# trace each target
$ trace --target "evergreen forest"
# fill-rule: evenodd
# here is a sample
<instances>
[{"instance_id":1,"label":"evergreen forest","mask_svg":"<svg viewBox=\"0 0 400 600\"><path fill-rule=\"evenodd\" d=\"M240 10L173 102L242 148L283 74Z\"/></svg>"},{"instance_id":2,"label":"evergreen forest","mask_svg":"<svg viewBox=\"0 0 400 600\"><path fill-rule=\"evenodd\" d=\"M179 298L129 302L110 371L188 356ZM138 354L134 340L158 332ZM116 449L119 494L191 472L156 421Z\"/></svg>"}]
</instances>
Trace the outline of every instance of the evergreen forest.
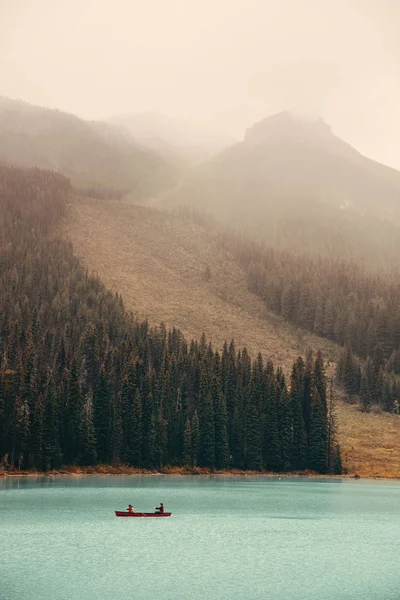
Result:
<instances>
[{"instance_id":1,"label":"evergreen forest","mask_svg":"<svg viewBox=\"0 0 400 600\"><path fill-rule=\"evenodd\" d=\"M337 441L333 395L326 377L322 355L299 357L293 365L290 381L286 381L282 370L258 356L253 362L245 349L236 349L233 341L218 352L204 338L188 342L177 329L151 328L147 322L138 322L126 311L121 297L107 290L98 279L87 272L74 255L72 245L57 235L57 227L65 212L70 183L64 176L47 171L0 167L0 463L3 469L57 469L64 465L125 464L140 468L161 468L165 466L205 467L212 470L231 468L285 472L308 469L321 473L340 473L342 469L340 451ZM385 359L391 357L397 341L391 340L391 346L382 348Z\"/></svg>"},{"instance_id":2,"label":"evergreen forest","mask_svg":"<svg viewBox=\"0 0 400 600\"><path fill-rule=\"evenodd\" d=\"M337 381L345 390L349 397L359 397L364 408L369 411L373 403L378 404L387 412L400 413L400 277L396 268L376 269L363 265L360 261L335 257L317 257L270 248L264 244L250 240L242 235L221 236L221 242L229 248L247 271L249 289L264 300L268 309L301 328L334 341L343 347L338 365Z\"/></svg>"}]
</instances>

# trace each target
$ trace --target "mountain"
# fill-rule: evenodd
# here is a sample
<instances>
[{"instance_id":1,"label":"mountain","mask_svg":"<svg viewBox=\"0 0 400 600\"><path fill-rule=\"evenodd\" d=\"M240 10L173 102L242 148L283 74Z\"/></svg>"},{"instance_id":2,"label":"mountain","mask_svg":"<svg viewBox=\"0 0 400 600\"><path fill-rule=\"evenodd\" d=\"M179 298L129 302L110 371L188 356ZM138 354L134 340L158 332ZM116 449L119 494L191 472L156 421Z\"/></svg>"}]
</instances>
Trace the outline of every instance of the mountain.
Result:
<instances>
[{"instance_id":1,"label":"mountain","mask_svg":"<svg viewBox=\"0 0 400 600\"><path fill-rule=\"evenodd\" d=\"M332 368L340 350L339 346L331 341L304 331L269 312L264 301L249 291L247 274L232 252L222 244L219 235L208 227L188 221L177 215L141 206L118 205L114 202L75 198L70 201L67 217L63 223L63 234L72 241L76 254L88 271L97 273L108 288L121 294L127 308L140 318L147 318L151 326L163 322L168 326L179 327L189 340L193 337L199 339L203 332L216 348L221 349L225 340L234 338L237 348L245 346L254 358L258 352L283 367L288 378L293 360L308 348L321 349ZM339 400L338 405L338 434L343 453L344 464L349 473L357 473L362 476L399 476L399 432L400 415L372 411L368 413L361 412L357 405Z\"/></svg>"},{"instance_id":2,"label":"mountain","mask_svg":"<svg viewBox=\"0 0 400 600\"><path fill-rule=\"evenodd\" d=\"M183 168L200 162L208 158L212 155L233 144L235 140L225 133L213 130L203 125L171 118L159 113L142 113L116 116L109 119L109 122L126 127L136 139L159 153L169 163Z\"/></svg>"},{"instance_id":3,"label":"mountain","mask_svg":"<svg viewBox=\"0 0 400 600\"><path fill-rule=\"evenodd\" d=\"M0 161L25 166L33 166L60 171L69 177L76 187L101 195L118 196L129 193L135 198L145 197L168 187L173 187L176 175L175 170L162 159L157 153L137 142L127 130L110 124L84 121L73 115L56 110L47 109L0 97Z\"/></svg>"},{"instance_id":4,"label":"mountain","mask_svg":"<svg viewBox=\"0 0 400 600\"><path fill-rule=\"evenodd\" d=\"M333 134L330 127L320 119L304 118L288 112L283 112L267 118L248 129L243 141L229 148L192 170L178 190L170 199L170 204L191 204L208 210L225 220L246 218L258 223L262 217L270 219L272 215L299 212L309 209L323 211L346 211L360 216L369 215L383 219L398 219L400 214L400 173L363 156L348 144Z\"/></svg>"}]
</instances>

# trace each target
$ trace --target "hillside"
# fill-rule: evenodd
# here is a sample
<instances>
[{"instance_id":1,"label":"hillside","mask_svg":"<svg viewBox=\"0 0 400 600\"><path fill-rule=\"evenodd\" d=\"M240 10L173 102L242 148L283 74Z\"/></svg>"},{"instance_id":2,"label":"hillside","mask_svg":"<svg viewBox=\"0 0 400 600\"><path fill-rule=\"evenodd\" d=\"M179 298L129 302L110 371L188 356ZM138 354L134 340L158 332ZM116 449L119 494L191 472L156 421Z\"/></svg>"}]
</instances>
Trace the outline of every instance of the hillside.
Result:
<instances>
[{"instance_id":1,"label":"hillside","mask_svg":"<svg viewBox=\"0 0 400 600\"><path fill-rule=\"evenodd\" d=\"M327 358L334 360L338 357L338 347L327 340L302 332L266 311L264 303L248 291L246 275L231 256L218 244L213 234L176 216L143 207L116 206L113 202L76 198L70 202L67 217L63 225L63 233L72 240L76 252L86 266L97 273L107 286L122 293L127 306L141 317L147 317L152 325L163 321L168 325L179 326L188 337L199 337L204 331L217 347L221 347L225 339L234 338L237 347L246 346L253 356L260 350L264 357L270 357L289 371L296 356L308 347L323 350ZM400 476L399 415L361 413L357 406L340 401L338 407L339 435L345 463L350 473L356 473L362 476ZM207 264L210 271L210 277L206 278Z\"/></svg>"},{"instance_id":2,"label":"hillside","mask_svg":"<svg viewBox=\"0 0 400 600\"><path fill-rule=\"evenodd\" d=\"M127 128L135 138L158 153L169 163L181 168L181 169L199 163L232 144L236 141L230 136L222 132L214 130L201 124L192 123L157 113L140 113L136 114L119 115L109 118L108 122Z\"/></svg>"},{"instance_id":3,"label":"hillside","mask_svg":"<svg viewBox=\"0 0 400 600\"><path fill-rule=\"evenodd\" d=\"M330 218L332 209L336 212L343 211L353 213L358 217L368 215L381 219L400 219L400 173L364 157L344 141L334 135L329 127L321 120L306 119L284 112L269 117L247 130L243 141L227 149L192 171L175 194L170 199L170 204L191 204L208 210L223 220L228 222L246 220L252 224L296 211L300 215L306 211L316 210Z\"/></svg>"},{"instance_id":4,"label":"hillside","mask_svg":"<svg viewBox=\"0 0 400 600\"><path fill-rule=\"evenodd\" d=\"M71 179L74 186L89 190L97 195L120 196L129 192L134 199L142 198L174 185L176 175L175 170L162 159L158 154L135 141L129 131L107 124L84 121L73 115L56 110L51 110L0 97L0 162L25 166L33 166L60 171Z\"/></svg>"},{"instance_id":5,"label":"hillside","mask_svg":"<svg viewBox=\"0 0 400 600\"><path fill-rule=\"evenodd\" d=\"M0 244L3 250L0 265L0 429L0 471L13 472L22 468L48 470L68 466L126 465L137 468L159 469L165 466L215 469L222 470L229 468L286 472L310 469L322 474L342 474L340 449L335 436L327 436L334 422L331 408L320 400L317 390L326 396L326 382L323 376L323 357L319 352L311 362L295 361L292 391L288 390L279 365L251 359L245 350L226 346L221 354L204 339L187 341L180 330L149 326L148 322L135 319L126 311L122 298L85 269L73 252L72 244L59 236L59 227L71 189L70 180L55 172L0 166ZM315 392L305 384L306 379L314 382Z\"/></svg>"},{"instance_id":6,"label":"hillside","mask_svg":"<svg viewBox=\"0 0 400 600\"><path fill-rule=\"evenodd\" d=\"M183 221L180 217L145 207L117 206L111 201L97 201L78 197L71 202L64 230L73 243L76 252L86 266L98 273L104 283L122 294L128 308L141 317L146 317L154 325L163 322L168 326L179 327L188 338L199 338L203 332L221 349L224 341L234 339L237 347L245 346L254 357L258 352L289 368L297 355L308 347L321 348L332 358L337 357L337 347L328 341L299 331L267 311L263 302L247 290L247 275L224 249L220 248L215 235L194 224ZM209 279L205 272L210 269Z\"/></svg>"},{"instance_id":7,"label":"hillside","mask_svg":"<svg viewBox=\"0 0 400 600\"><path fill-rule=\"evenodd\" d=\"M338 430L344 463L349 473L357 474L361 477L393 477L400 478L400 415L377 412L365 413L360 411L358 406L348 404L342 401L338 403L337 411L339 430Z\"/></svg>"}]
</instances>

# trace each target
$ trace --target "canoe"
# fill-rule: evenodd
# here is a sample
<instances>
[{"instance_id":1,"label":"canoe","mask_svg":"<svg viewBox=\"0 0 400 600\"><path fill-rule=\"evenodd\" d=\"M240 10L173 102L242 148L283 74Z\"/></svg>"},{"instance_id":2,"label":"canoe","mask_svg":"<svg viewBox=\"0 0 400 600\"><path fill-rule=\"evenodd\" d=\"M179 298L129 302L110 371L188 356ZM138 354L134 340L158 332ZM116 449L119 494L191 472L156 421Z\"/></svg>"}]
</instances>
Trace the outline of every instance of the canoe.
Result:
<instances>
[{"instance_id":1,"label":"canoe","mask_svg":"<svg viewBox=\"0 0 400 600\"><path fill-rule=\"evenodd\" d=\"M119 517L170 517L172 513L170 512L159 513L155 512L151 513L139 512L131 512L119 511L115 511L116 516Z\"/></svg>"}]
</instances>

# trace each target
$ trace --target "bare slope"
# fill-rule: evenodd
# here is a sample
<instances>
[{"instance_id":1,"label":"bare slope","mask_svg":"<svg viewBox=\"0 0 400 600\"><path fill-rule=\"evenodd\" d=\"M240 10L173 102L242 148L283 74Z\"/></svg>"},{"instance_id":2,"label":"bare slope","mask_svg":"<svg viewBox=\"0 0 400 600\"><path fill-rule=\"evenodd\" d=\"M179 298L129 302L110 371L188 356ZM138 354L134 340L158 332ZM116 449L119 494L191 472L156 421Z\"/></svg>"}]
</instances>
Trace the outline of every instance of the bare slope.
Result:
<instances>
[{"instance_id":1,"label":"bare slope","mask_svg":"<svg viewBox=\"0 0 400 600\"><path fill-rule=\"evenodd\" d=\"M226 252L218 246L215 236L192 224L182 221L179 217L149 208L123 205L112 202L78 198L72 201L65 228L79 256L88 268L96 271L107 286L122 293L127 307L141 317L147 317L152 324L164 323L180 328L188 338L199 337L204 333L217 346L222 347L224 341L234 339L237 346L246 346L254 357L258 352L289 368L295 357L308 346L315 348L322 347L329 356L336 356L336 346L323 339L298 331L267 311L263 302L247 290L246 275ZM207 279L207 268L211 275Z\"/></svg>"},{"instance_id":2,"label":"bare slope","mask_svg":"<svg viewBox=\"0 0 400 600\"><path fill-rule=\"evenodd\" d=\"M372 412L367 414L360 411L358 406L341 402L338 406L339 439L342 451L344 464L350 474L357 474L361 477L395 477L400 478L400 415Z\"/></svg>"}]
</instances>

